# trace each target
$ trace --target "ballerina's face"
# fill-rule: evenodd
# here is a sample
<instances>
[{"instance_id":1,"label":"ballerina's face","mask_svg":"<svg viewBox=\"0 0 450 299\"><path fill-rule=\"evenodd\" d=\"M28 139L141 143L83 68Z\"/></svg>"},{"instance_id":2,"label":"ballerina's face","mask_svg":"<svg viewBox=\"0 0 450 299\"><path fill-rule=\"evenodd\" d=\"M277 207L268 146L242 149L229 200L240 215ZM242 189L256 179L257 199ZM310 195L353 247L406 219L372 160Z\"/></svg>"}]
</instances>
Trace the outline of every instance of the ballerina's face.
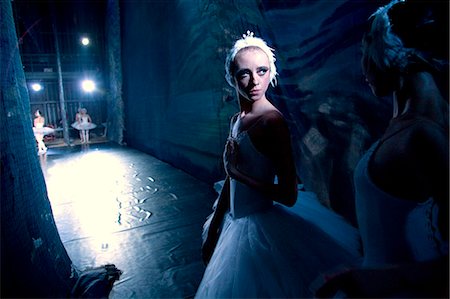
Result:
<instances>
[{"instance_id":1,"label":"ballerina's face","mask_svg":"<svg viewBox=\"0 0 450 299\"><path fill-rule=\"evenodd\" d=\"M248 48L244 48L237 53L234 61L236 68L235 76L236 86L240 95L253 102L265 97L266 92L270 83L270 66L269 59L263 50L256 47L252 47Z\"/></svg>"}]
</instances>

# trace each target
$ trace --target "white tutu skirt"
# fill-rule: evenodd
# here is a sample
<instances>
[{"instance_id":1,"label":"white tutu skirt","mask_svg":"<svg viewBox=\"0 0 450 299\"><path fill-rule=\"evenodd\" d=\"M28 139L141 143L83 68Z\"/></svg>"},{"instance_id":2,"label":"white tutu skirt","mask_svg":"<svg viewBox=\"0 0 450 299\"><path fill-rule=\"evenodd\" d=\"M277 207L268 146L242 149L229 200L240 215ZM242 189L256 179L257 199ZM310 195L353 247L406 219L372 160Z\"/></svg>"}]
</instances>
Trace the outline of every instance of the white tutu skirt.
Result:
<instances>
[{"instance_id":1,"label":"white tutu skirt","mask_svg":"<svg viewBox=\"0 0 450 299\"><path fill-rule=\"evenodd\" d=\"M78 130L90 130L96 128L97 126L96 124L89 122L85 122L81 123L77 122L75 122L71 124L72 127Z\"/></svg>"},{"instance_id":2,"label":"white tutu skirt","mask_svg":"<svg viewBox=\"0 0 450 299\"><path fill-rule=\"evenodd\" d=\"M33 127L33 131L35 135L44 135L42 136L53 134L55 131L55 129L48 127L44 127L36 128L38 127Z\"/></svg>"},{"instance_id":3,"label":"white tutu skirt","mask_svg":"<svg viewBox=\"0 0 450 299\"><path fill-rule=\"evenodd\" d=\"M359 264L361 260L359 236L356 229L350 225L341 217L321 205L312 193L300 192L296 206L289 208L276 204L267 210L236 219L227 214L224 220L221 234L213 255L206 269L201 283L196 294L196 298L288 298L299 298L314 297L314 291L323 281L323 276Z\"/></svg>"}]
</instances>

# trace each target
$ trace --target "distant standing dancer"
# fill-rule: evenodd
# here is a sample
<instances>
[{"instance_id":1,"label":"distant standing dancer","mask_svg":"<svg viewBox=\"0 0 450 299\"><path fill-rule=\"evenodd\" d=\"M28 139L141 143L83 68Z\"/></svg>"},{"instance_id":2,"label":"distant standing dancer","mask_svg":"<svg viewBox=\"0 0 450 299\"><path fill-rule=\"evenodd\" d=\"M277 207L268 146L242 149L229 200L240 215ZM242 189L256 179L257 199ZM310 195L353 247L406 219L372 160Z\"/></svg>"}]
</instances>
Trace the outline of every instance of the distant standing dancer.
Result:
<instances>
[{"instance_id":1,"label":"distant standing dancer","mask_svg":"<svg viewBox=\"0 0 450 299\"><path fill-rule=\"evenodd\" d=\"M97 125L93 123L89 114L87 114L87 109L85 108L80 108L77 113L76 116L76 120L71 126L76 129L80 131L80 137L81 143L89 143L89 130L93 129L97 127Z\"/></svg>"},{"instance_id":2,"label":"distant standing dancer","mask_svg":"<svg viewBox=\"0 0 450 299\"><path fill-rule=\"evenodd\" d=\"M44 127L45 122L45 118L42 115L39 109L35 111L35 117L33 123L33 130L35 137L36 140L38 144L38 154L42 154L46 153L47 149L43 139L45 135L51 134L55 130L49 127Z\"/></svg>"}]
</instances>

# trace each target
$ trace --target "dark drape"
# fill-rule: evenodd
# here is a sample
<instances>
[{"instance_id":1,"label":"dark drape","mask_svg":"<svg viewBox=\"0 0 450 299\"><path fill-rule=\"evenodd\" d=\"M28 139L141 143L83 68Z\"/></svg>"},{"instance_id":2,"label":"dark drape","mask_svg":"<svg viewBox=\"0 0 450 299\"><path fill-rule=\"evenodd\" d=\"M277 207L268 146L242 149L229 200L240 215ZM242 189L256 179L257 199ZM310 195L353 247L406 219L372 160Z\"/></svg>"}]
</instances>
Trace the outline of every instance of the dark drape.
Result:
<instances>
[{"instance_id":1,"label":"dark drape","mask_svg":"<svg viewBox=\"0 0 450 299\"><path fill-rule=\"evenodd\" d=\"M0 20L1 24L0 37L1 61L0 65L1 75L0 137L1 153L0 171L1 179L1 297L31 297L35 298L64 297L69 295L73 282L71 278L71 262L59 237L48 198L44 179L36 149L36 143L32 130L32 123L30 117L29 97L19 51L10 1L0 1L1 9Z\"/></svg>"}]
</instances>

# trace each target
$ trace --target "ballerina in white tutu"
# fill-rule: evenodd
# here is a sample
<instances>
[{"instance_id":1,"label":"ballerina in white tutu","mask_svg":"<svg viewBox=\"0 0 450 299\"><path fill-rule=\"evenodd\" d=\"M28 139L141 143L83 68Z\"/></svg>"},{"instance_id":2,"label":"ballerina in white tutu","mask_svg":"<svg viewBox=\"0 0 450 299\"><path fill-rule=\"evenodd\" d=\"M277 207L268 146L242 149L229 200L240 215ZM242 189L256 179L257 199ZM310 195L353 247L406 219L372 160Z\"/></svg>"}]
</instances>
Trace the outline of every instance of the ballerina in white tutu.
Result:
<instances>
[{"instance_id":1,"label":"ballerina in white tutu","mask_svg":"<svg viewBox=\"0 0 450 299\"><path fill-rule=\"evenodd\" d=\"M329 213L319 213L320 208L314 210L312 206L301 208L303 215L289 208L295 204L298 196L295 164L291 148L290 133L286 122L281 112L269 102L266 96L266 92L270 84L275 85L277 76L273 51L262 39L255 37L250 31L237 41L226 59L227 82L235 88L241 111L232 117L229 137L225 147L224 160L227 177L220 193L214 213L210 216L204 226L202 251L204 260L207 265L204 275L196 294L196 298L298 298L313 297L316 280L323 273L357 261L360 255L356 248L342 246L338 236L325 232L323 227L311 221L312 217L304 217L315 213L319 222L331 221L342 236L355 233L347 223L323 207ZM302 194L298 200L305 202Z\"/></svg>"},{"instance_id":2,"label":"ballerina in white tutu","mask_svg":"<svg viewBox=\"0 0 450 299\"><path fill-rule=\"evenodd\" d=\"M41 110L36 110L35 115L35 117L33 123L33 130L35 138L38 144L38 152L39 154L43 154L47 152L47 148L44 142L44 136L47 135L54 133L55 130L49 127L45 127L45 119L42 115L40 111Z\"/></svg>"},{"instance_id":3,"label":"ballerina in white tutu","mask_svg":"<svg viewBox=\"0 0 450 299\"><path fill-rule=\"evenodd\" d=\"M81 143L89 143L89 130L93 129L97 127L97 125L93 123L89 114L87 114L87 109L85 108L80 108L79 110L78 108L78 112L76 115L76 120L71 126L76 129L79 130Z\"/></svg>"}]
</instances>

